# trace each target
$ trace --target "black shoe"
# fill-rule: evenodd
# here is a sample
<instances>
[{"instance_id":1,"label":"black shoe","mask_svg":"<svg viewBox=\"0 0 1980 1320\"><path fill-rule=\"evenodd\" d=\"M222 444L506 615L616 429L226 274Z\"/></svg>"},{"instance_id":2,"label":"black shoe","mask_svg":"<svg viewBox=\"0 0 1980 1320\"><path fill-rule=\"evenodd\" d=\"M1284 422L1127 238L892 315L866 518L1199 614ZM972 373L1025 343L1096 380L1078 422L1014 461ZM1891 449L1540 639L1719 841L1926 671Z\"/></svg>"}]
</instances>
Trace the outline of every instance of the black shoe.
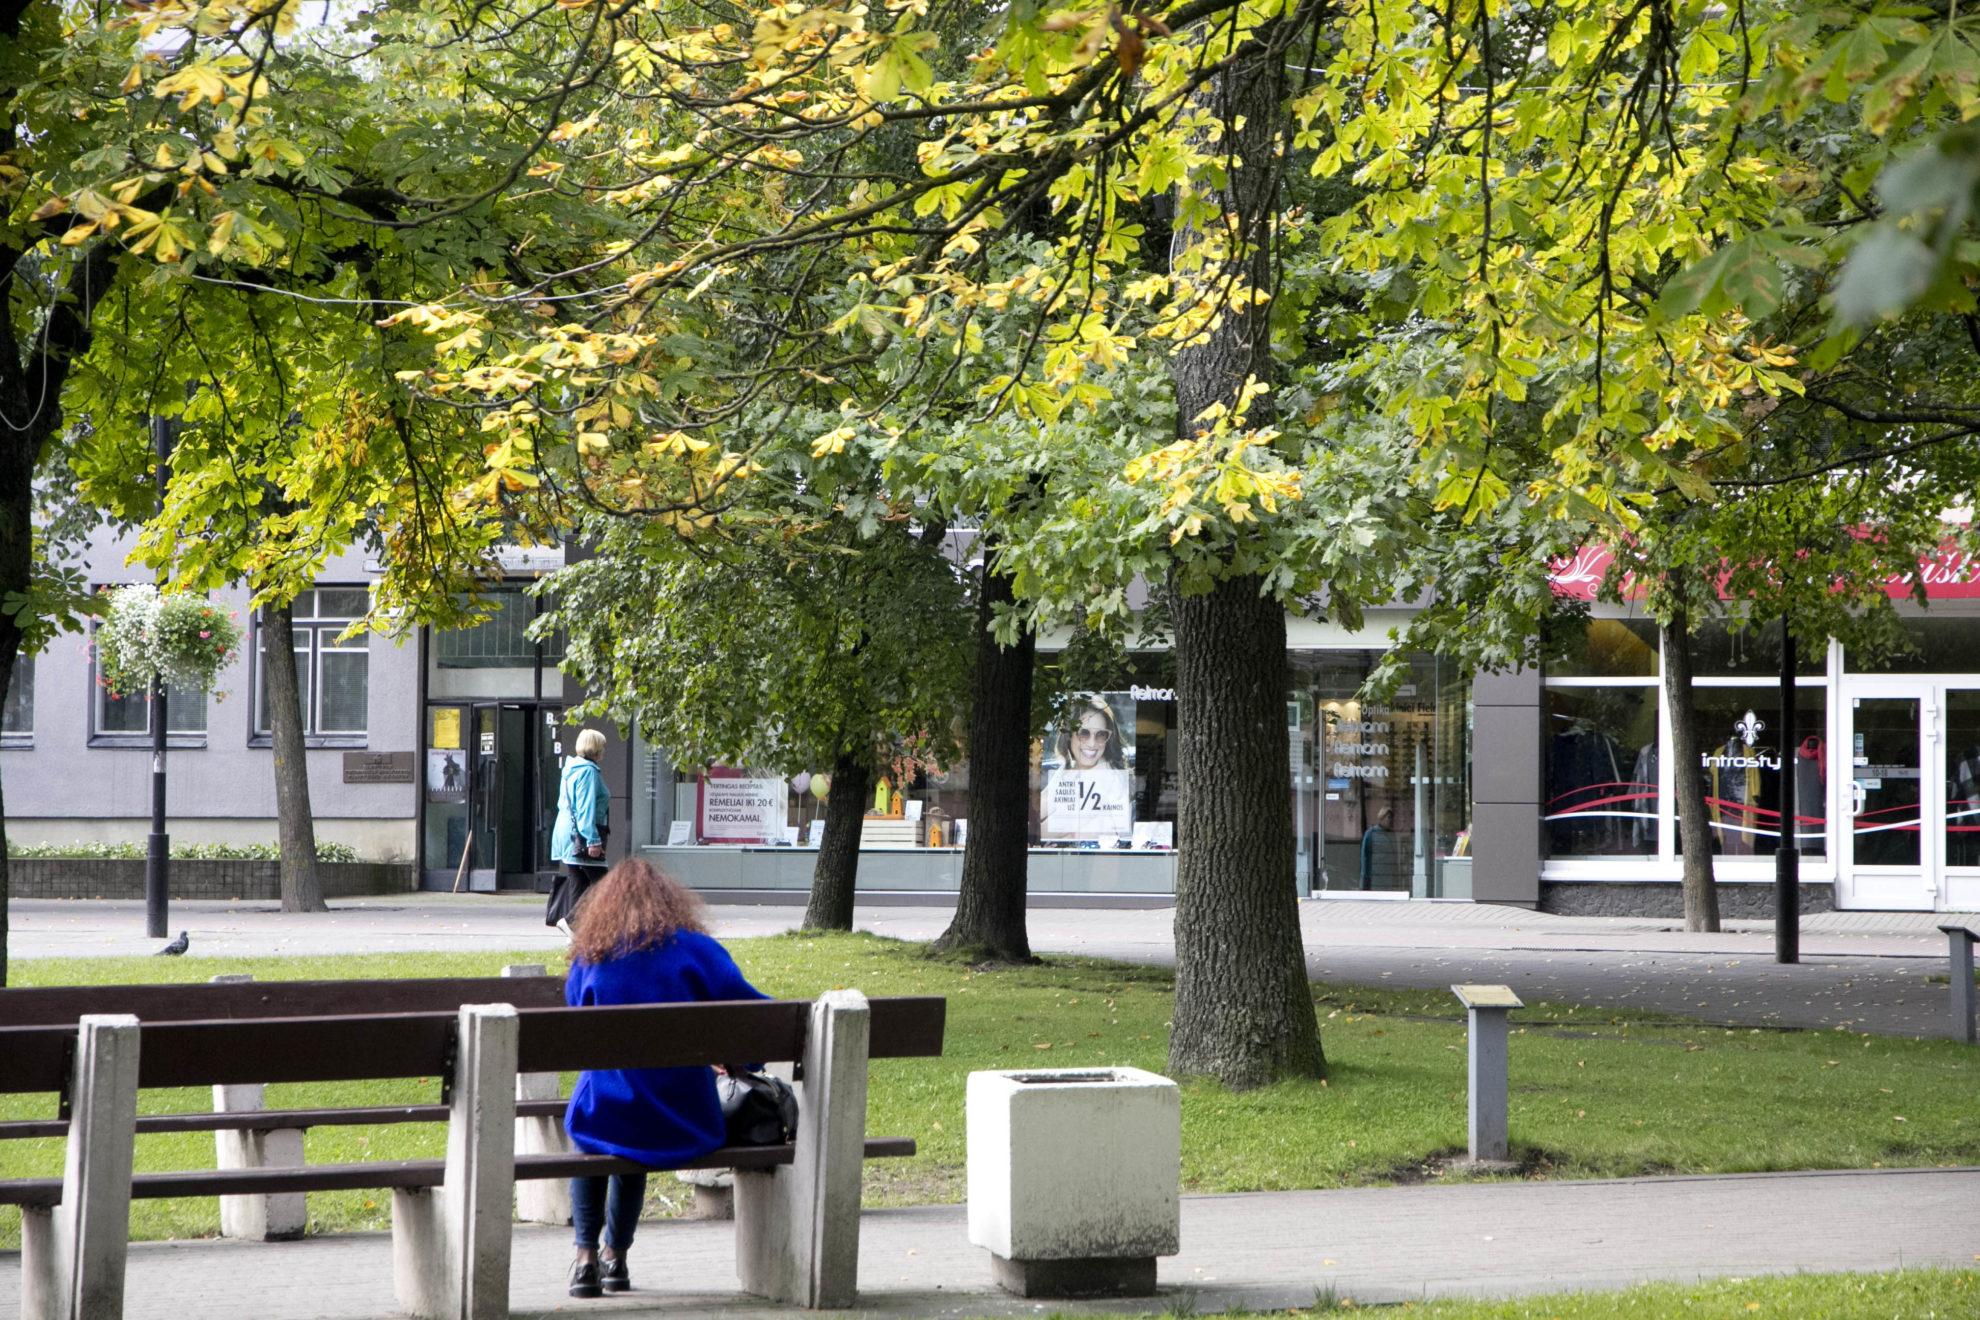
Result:
<instances>
[{"instance_id":1,"label":"black shoe","mask_svg":"<svg viewBox=\"0 0 1980 1320\"><path fill-rule=\"evenodd\" d=\"M600 1270L596 1261L578 1261L573 1264L570 1277L569 1296L586 1299L596 1298L601 1295Z\"/></svg>"},{"instance_id":2,"label":"black shoe","mask_svg":"<svg viewBox=\"0 0 1980 1320\"><path fill-rule=\"evenodd\" d=\"M626 1258L622 1255L614 1258L602 1260L599 1277L603 1290L611 1293L628 1292L631 1288Z\"/></svg>"}]
</instances>

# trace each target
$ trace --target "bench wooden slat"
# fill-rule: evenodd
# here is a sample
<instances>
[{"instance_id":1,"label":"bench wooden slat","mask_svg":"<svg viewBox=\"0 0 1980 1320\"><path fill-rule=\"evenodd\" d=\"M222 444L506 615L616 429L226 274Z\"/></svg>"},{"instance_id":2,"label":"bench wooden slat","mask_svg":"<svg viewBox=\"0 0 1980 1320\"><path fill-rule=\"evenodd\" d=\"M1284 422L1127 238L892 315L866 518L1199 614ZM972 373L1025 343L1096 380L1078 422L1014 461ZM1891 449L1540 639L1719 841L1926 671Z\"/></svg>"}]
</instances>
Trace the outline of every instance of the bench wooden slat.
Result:
<instances>
[{"instance_id":1,"label":"bench wooden slat","mask_svg":"<svg viewBox=\"0 0 1980 1320\"><path fill-rule=\"evenodd\" d=\"M939 1057L942 1053L948 1000L941 996L889 996L869 999L871 1030L869 1058Z\"/></svg>"},{"instance_id":2,"label":"bench wooden slat","mask_svg":"<svg viewBox=\"0 0 1980 1320\"><path fill-rule=\"evenodd\" d=\"M517 1070L526 1073L689 1066L737 1061L789 1061L802 1056L810 1006L807 1001L727 1001L674 1004L606 1006L528 1010L520 1015Z\"/></svg>"},{"instance_id":3,"label":"bench wooden slat","mask_svg":"<svg viewBox=\"0 0 1980 1320\"><path fill-rule=\"evenodd\" d=\"M153 1114L137 1116L137 1134L212 1131L254 1131L432 1122L446 1122L451 1114L447 1106L432 1103L394 1106ZM68 1132L67 1120L58 1119L0 1121L0 1140L63 1137ZM518 1118L561 1117L567 1106L567 1099L518 1101Z\"/></svg>"},{"instance_id":4,"label":"bench wooden slat","mask_svg":"<svg viewBox=\"0 0 1980 1320\"><path fill-rule=\"evenodd\" d=\"M139 1083L145 1087L358 1080L441 1075L451 1057L455 1012L144 1022ZM524 1009L520 1015L519 1060L523 1072L688 1066L743 1061L789 1061L802 1056L809 1001L739 1001L735 1002ZM65 1084L74 1023L0 1028L0 1093L56 1091ZM938 1056L947 1004L940 996L872 999L871 1058ZM545 978L502 980L502 987L539 985Z\"/></svg>"},{"instance_id":5,"label":"bench wooden slat","mask_svg":"<svg viewBox=\"0 0 1980 1320\"><path fill-rule=\"evenodd\" d=\"M445 1160L429 1159L295 1167L144 1173L133 1175L132 1199L152 1199L439 1186L444 1178ZM579 1154L575 1155L524 1155L516 1159L516 1179L526 1181L653 1171L646 1166L609 1156ZM792 1162L795 1147L787 1145L722 1148L673 1168L767 1168ZM53 1206L61 1200L61 1178L0 1181L0 1204ZM911 1157L917 1151L914 1138L867 1138L864 1158Z\"/></svg>"},{"instance_id":6,"label":"bench wooden slat","mask_svg":"<svg viewBox=\"0 0 1980 1320\"><path fill-rule=\"evenodd\" d=\"M669 1067L719 1063L794 1060L802 1056L810 1001L731 1001L526 1010L520 1014L519 1071L538 1072ZM931 1057L940 1055L947 1000L938 996L876 998L870 1001L869 1058Z\"/></svg>"},{"instance_id":7,"label":"bench wooden slat","mask_svg":"<svg viewBox=\"0 0 1980 1320\"><path fill-rule=\"evenodd\" d=\"M31 987L0 990L0 1027L73 1024L84 1014L131 1013L146 1021L225 1019L448 1011L470 1003L507 1002L521 1008L562 1006L565 981L557 976L273 981L242 983Z\"/></svg>"},{"instance_id":8,"label":"bench wooden slat","mask_svg":"<svg viewBox=\"0 0 1980 1320\"><path fill-rule=\"evenodd\" d=\"M442 1075L451 1063L457 1019L452 1012L331 1017L320 1016L209 1021L158 1021L143 1023L139 1057L139 1085L147 1088L231 1084L362 1080Z\"/></svg>"}]
</instances>

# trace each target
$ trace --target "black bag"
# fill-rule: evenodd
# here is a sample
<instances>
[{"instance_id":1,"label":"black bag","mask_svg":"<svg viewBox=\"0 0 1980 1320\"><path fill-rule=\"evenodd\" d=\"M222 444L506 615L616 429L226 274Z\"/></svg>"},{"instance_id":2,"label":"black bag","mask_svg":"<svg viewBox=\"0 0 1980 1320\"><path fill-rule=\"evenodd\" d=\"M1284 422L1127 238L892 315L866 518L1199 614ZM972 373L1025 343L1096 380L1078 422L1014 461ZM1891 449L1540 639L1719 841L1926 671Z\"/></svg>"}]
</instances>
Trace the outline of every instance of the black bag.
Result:
<instances>
[{"instance_id":1,"label":"black bag","mask_svg":"<svg viewBox=\"0 0 1980 1320\"><path fill-rule=\"evenodd\" d=\"M574 913L580 900L593 882L603 874L604 867L589 867L573 868L567 864L563 873L557 875L553 881L546 904L545 926L556 927L560 921L568 920Z\"/></svg>"},{"instance_id":2,"label":"black bag","mask_svg":"<svg viewBox=\"0 0 1980 1320\"><path fill-rule=\"evenodd\" d=\"M761 1073L728 1073L718 1078L718 1091L727 1125L727 1144L738 1146L763 1146L787 1144L795 1141L799 1122L799 1108L793 1088L781 1078Z\"/></svg>"}]
</instances>

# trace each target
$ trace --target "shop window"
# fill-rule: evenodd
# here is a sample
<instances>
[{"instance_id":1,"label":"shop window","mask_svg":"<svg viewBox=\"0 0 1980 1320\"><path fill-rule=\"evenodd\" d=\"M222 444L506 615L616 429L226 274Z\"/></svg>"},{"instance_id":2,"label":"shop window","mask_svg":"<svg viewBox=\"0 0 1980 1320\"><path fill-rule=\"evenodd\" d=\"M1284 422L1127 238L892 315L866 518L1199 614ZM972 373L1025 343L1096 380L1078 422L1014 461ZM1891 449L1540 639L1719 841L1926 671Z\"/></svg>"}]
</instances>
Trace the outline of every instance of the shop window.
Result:
<instances>
[{"instance_id":1,"label":"shop window","mask_svg":"<svg viewBox=\"0 0 1980 1320\"><path fill-rule=\"evenodd\" d=\"M1299 877L1314 890L1393 891L1424 897L1442 896L1454 871L1467 866L1471 791L1469 682L1448 663L1424 652L1407 656L1407 675L1384 705L1361 701L1360 689L1386 653L1370 650L1295 652L1288 658L1294 687L1288 709L1290 753L1294 769L1294 820Z\"/></svg>"},{"instance_id":2,"label":"shop window","mask_svg":"<svg viewBox=\"0 0 1980 1320\"><path fill-rule=\"evenodd\" d=\"M0 738L10 743L26 744L32 742L34 713L35 656L23 652L17 655L5 699L4 708L0 708Z\"/></svg>"},{"instance_id":3,"label":"shop window","mask_svg":"<svg viewBox=\"0 0 1980 1320\"><path fill-rule=\"evenodd\" d=\"M1546 801L1543 813L1550 853L1555 858L1632 856L1649 857L1659 853L1659 759L1658 688L1648 685L1553 687L1546 689Z\"/></svg>"},{"instance_id":4,"label":"shop window","mask_svg":"<svg viewBox=\"0 0 1980 1320\"><path fill-rule=\"evenodd\" d=\"M1845 652L1845 671L1854 674L1901 674L1972 673L1980 653L1980 618L1965 617L1906 618L1900 623L1914 649L1871 661L1851 649Z\"/></svg>"},{"instance_id":5,"label":"shop window","mask_svg":"<svg viewBox=\"0 0 1980 1320\"><path fill-rule=\"evenodd\" d=\"M1658 673L1659 640L1657 626L1653 621L1641 619L1591 619L1584 630L1577 632L1564 654L1548 666L1549 677L1655 677Z\"/></svg>"},{"instance_id":6,"label":"shop window","mask_svg":"<svg viewBox=\"0 0 1980 1320\"><path fill-rule=\"evenodd\" d=\"M1724 677L1777 677L1780 669L1782 627L1778 620L1754 628L1729 620L1711 620L1694 630L1690 645L1694 677L1699 678ZM1797 638L1797 674L1806 677L1823 677L1827 671L1827 639L1802 637Z\"/></svg>"},{"instance_id":7,"label":"shop window","mask_svg":"<svg viewBox=\"0 0 1980 1320\"><path fill-rule=\"evenodd\" d=\"M537 662L538 646L525 632L538 613L539 600L520 587L503 587L490 592L485 603L493 610L489 617L471 627L439 632L435 634L434 655L438 669L533 668ZM553 665L563 659L563 643L560 636L547 639L540 645L543 662Z\"/></svg>"},{"instance_id":8,"label":"shop window","mask_svg":"<svg viewBox=\"0 0 1980 1320\"><path fill-rule=\"evenodd\" d=\"M1947 726L1945 844L1947 866L1954 867L1980 867L1980 689L1950 689L1946 694L1946 722Z\"/></svg>"},{"instance_id":9,"label":"shop window","mask_svg":"<svg viewBox=\"0 0 1980 1320\"><path fill-rule=\"evenodd\" d=\"M363 633L343 641L338 636L369 610L368 590L362 587L323 587L300 593L292 604L294 649L298 690L306 736L343 740L364 738L368 729L369 637ZM273 734L268 701L266 631L258 616L256 632L255 727L258 741Z\"/></svg>"},{"instance_id":10,"label":"shop window","mask_svg":"<svg viewBox=\"0 0 1980 1320\"><path fill-rule=\"evenodd\" d=\"M1694 702L1701 739L1706 802L1715 853L1724 858L1773 857L1780 838L1779 777L1783 754L1778 687L1694 687ZM1826 858L1829 756L1826 744L1828 694L1824 688L1804 687L1797 689L1795 742L1795 842L1806 858Z\"/></svg>"}]
</instances>

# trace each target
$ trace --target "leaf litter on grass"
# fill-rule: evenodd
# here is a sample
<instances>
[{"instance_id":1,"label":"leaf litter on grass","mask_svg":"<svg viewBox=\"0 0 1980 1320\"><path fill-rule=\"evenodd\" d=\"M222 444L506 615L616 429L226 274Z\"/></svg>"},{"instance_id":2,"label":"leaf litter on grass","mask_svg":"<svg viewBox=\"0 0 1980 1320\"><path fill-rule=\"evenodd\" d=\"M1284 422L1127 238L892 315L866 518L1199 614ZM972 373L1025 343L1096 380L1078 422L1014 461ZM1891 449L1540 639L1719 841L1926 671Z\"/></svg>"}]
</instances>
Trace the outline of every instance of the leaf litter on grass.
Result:
<instances>
[{"instance_id":1,"label":"leaf litter on grass","mask_svg":"<svg viewBox=\"0 0 1980 1320\"><path fill-rule=\"evenodd\" d=\"M1510 1056L1512 1153L1518 1176L1558 1178L1829 1167L1886 1167L1980 1162L1980 1120L1969 1113L1977 1063L1955 1042L1849 1037L1852 1049L1838 1052L1838 1032L1737 1030L1666 1015L1539 1002L1515 1014ZM941 994L949 1001L942 1058L874 1061L868 1131L916 1138L917 1156L869 1164L865 1181L870 1205L960 1200L964 1191L963 1091L970 1070L1023 1067L1048 1052L1055 1065L1126 1065L1165 1072L1173 973L1157 968L1067 956L993 969L923 956L923 946L873 936L808 933L731 941L731 948L751 981L772 995L806 998L831 985L853 985L871 994ZM1206 1192L1316 1188L1479 1176L1451 1168L1465 1141L1465 1020L1448 993L1318 984L1313 995L1331 1070L1325 1081L1291 1080L1240 1093L1191 1077L1181 1080L1185 1190ZM248 971L262 979L495 974L505 963L546 961L541 952L288 958L25 960L16 964L19 984L201 981L219 971ZM441 1124L313 1130L310 1161L419 1158L443 1152ZM274 1104L393 1104L435 1097L411 1080L273 1090ZM153 1203L132 1225L139 1236L197 1236L218 1226L211 1202ZM193 1134L141 1138L140 1168L212 1167L212 1140ZM61 1142L0 1142L0 1177L59 1175ZM311 1196L311 1215L327 1228L381 1226L384 1213L354 1193ZM144 1112L205 1107L202 1095L144 1092ZM0 1098L4 1117L52 1114L53 1096ZM0 1245L18 1242L18 1215L0 1220Z\"/></svg>"}]
</instances>

